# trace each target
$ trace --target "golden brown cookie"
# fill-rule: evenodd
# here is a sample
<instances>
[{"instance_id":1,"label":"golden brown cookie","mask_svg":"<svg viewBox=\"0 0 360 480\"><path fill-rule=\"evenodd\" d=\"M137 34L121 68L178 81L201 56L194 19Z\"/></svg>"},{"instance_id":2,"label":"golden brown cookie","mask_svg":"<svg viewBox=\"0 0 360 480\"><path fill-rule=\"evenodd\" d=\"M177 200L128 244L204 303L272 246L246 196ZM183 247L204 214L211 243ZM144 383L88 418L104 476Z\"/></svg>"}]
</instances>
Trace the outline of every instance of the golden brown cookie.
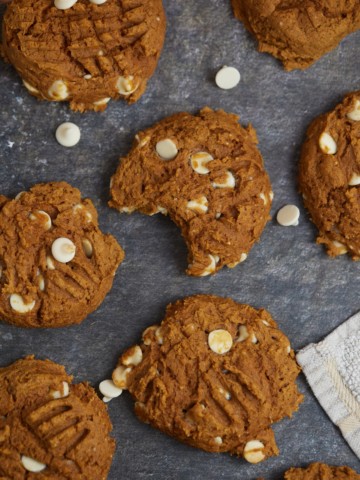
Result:
<instances>
[{"instance_id":1,"label":"golden brown cookie","mask_svg":"<svg viewBox=\"0 0 360 480\"><path fill-rule=\"evenodd\" d=\"M0 318L16 325L26 327L58 327L70 324L80 323L86 316L98 307L111 287L116 270L124 257L124 253L114 237L108 234L104 235L98 227L97 213L93 204L89 199L82 200L80 192L65 182L38 184L26 192L22 192L13 200L6 201L0 212Z\"/></svg>"},{"instance_id":2,"label":"golden brown cookie","mask_svg":"<svg viewBox=\"0 0 360 480\"><path fill-rule=\"evenodd\" d=\"M54 5L63 3L52 0L13 0L8 6L3 21L3 56L16 68L29 92L38 98L55 101L69 101L73 110L82 112L86 110L104 110L109 100L122 98L132 103L138 100L145 91L147 82L154 72L162 49L165 33L165 16L161 0L108 0L98 5L87 0L75 0L73 6L64 10L58 8Z\"/></svg>"},{"instance_id":3,"label":"golden brown cookie","mask_svg":"<svg viewBox=\"0 0 360 480\"><path fill-rule=\"evenodd\" d=\"M0 479L5 480L43 479L60 480L106 480L115 448L115 442L110 436L112 426L105 405L98 397L93 388L86 383L72 384L72 377L66 374L64 367L48 360L36 360L32 357L27 357L4 368L0 368Z\"/></svg>"},{"instance_id":4,"label":"golden brown cookie","mask_svg":"<svg viewBox=\"0 0 360 480\"><path fill-rule=\"evenodd\" d=\"M245 260L252 246L259 238L268 220L273 195L269 178L264 168L263 160L257 146L256 131L250 126L244 128L240 126L236 115L204 108L198 115L179 113L165 119L154 126L136 135L134 145L127 157L121 159L120 165L111 180L111 200L109 204L122 212L130 213L135 210L150 215L160 212L168 215L180 228L189 251L189 263L187 274L201 276L212 274L224 266L232 267Z\"/></svg>"},{"instance_id":5,"label":"golden brown cookie","mask_svg":"<svg viewBox=\"0 0 360 480\"><path fill-rule=\"evenodd\" d=\"M360 475L350 468L345 466L335 467L320 463L315 463L310 465L306 468L292 468L286 472L284 476L285 480L360 480Z\"/></svg>"},{"instance_id":6,"label":"golden brown cookie","mask_svg":"<svg viewBox=\"0 0 360 480\"><path fill-rule=\"evenodd\" d=\"M151 326L144 331L141 344L130 348L120 357L118 365L113 374L113 381L117 387L128 389L135 401L135 412L140 419L183 442L210 452L227 452L244 458L251 463L257 463L278 452L271 425L296 411L302 398L298 391L295 381L300 369L296 363L289 341L266 310L257 310L247 305L238 304L232 300L208 295L199 295L184 299L168 306L165 318L160 325Z\"/></svg>"},{"instance_id":7,"label":"golden brown cookie","mask_svg":"<svg viewBox=\"0 0 360 480\"><path fill-rule=\"evenodd\" d=\"M300 165L300 190L303 195L305 207L309 210L312 220L320 231L316 242L325 244L329 256L337 256L348 252L354 260L358 260L360 256L360 199L359 195L360 175L360 90L346 96L342 102L332 111L320 116L314 120L308 129L306 139L302 149Z\"/></svg>"},{"instance_id":8,"label":"golden brown cookie","mask_svg":"<svg viewBox=\"0 0 360 480\"><path fill-rule=\"evenodd\" d=\"M259 43L259 51L269 53L282 61L286 70L303 69L308 67L326 53L335 48L344 37L360 28L360 15L359 0L235 0L231 0L235 16L244 23L245 27L256 37Z\"/></svg>"}]
</instances>

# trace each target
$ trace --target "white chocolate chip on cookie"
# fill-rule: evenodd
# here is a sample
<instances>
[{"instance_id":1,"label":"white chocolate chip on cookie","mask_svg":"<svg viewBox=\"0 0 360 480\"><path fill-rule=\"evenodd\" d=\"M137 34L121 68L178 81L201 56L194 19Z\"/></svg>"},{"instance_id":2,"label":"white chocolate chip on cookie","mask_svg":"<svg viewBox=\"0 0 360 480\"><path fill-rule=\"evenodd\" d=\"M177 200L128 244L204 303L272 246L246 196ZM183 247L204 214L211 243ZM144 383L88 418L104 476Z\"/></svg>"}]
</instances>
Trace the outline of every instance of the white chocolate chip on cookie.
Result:
<instances>
[{"instance_id":1,"label":"white chocolate chip on cookie","mask_svg":"<svg viewBox=\"0 0 360 480\"><path fill-rule=\"evenodd\" d=\"M225 177L224 181L220 182L213 182L212 185L215 188L234 188L236 183L234 175L229 171L227 171L225 175Z\"/></svg>"},{"instance_id":2,"label":"white chocolate chip on cookie","mask_svg":"<svg viewBox=\"0 0 360 480\"><path fill-rule=\"evenodd\" d=\"M23 78L23 83L27 90L31 93L39 93L38 89L37 89L30 84L25 80Z\"/></svg>"},{"instance_id":3,"label":"white chocolate chip on cookie","mask_svg":"<svg viewBox=\"0 0 360 480\"><path fill-rule=\"evenodd\" d=\"M347 114L347 117L351 120L356 121L360 121L360 100L357 100L356 98L355 102L354 109Z\"/></svg>"},{"instance_id":4,"label":"white chocolate chip on cookie","mask_svg":"<svg viewBox=\"0 0 360 480\"><path fill-rule=\"evenodd\" d=\"M96 101L92 103L96 106L100 106L105 105L111 100L111 97L107 97L103 98L97 101Z\"/></svg>"},{"instance_id":5,"label":"white chocolate chip on cookie","mask_svg":"<svg viewBox=\"0 0 360 480\"><path fill-rule=\"evenodd\" d=\"M283 207L278 211L277 216L277 222L282 226L296 226L299 224L299 220L300 212L298 207L290 204Z\"/></svg>"},{"instance_id":6,"label":"white chocolate chip on cookie","mask_svg":"<svg viewBox=\"0 0 360 480\"><path fill-rule=\"evenodd\" d=\"M219 436L218 436L214 438L214 441L216 445L221 445L223 442L222 438Z\"/></svg>"},{"instance_id":7,"label":"white chocolate chip on cookie","mask_svg":"<svg viewBox=\"0 0 360 480\"><path fill-rule=\"evenodd\" d=\"M33 301L29 303L25 303L23 298L21 295L17 294L11 294L10 297L10 304L12 309L18 313L27 313L33 310L33 309L35 305L35 301Z\"/></svg>"},{"instance_id":8,"label":"white chocolate chip on cookie","mask_svg":"<svg viewBox=\"0 0 360 480\"><path fill-rule=\"evenodd\" d=\"M50 215L46 212L42 210L35 210L34 212L30 213L29 218L29 219L33 221L37 221L42 224L45 230L49 230L52 226L52 223Z\"/></svg>"},{"instance_id":9,"label":"white chocolate chip on cookie","mask_svg":"<svg viewBox=\"0 0 360 480\"><path fill-rule=\"evenodd\" d=\"M218 263L220 259L219 258L217 255L213 255L209 254L210 263L200 275L201 276L206 276L211 274L215 272L217 263Z\"/></svg>"},{"instance_id":10,"label":"white chocolate chip on cookie","mask_svg":"<svg viewBox=\"0 0 360 480\"><path fill-rule=\"evenodd\" d=\"M208 201L206 197L202 196L196 200L189 201L187 204L187 208L197 213L206 213L208 210Z\"/></svg>"},{"instance_id":11,"label":"white chocolate chip on cookie","mask_svg":"<svg viewBox=\"0 0 360 480\"><path fill-rule=\"evenodd\" d=\"M99 5L103 4L108 0L90 0L90 3L97 5Z\"/></svg>"},{"instance_id":12,"label":"white chocolate chip on cookie","mask_svg":"<svg viewBox=\"0 0 360 480\"><path fill-rule=\"evenodd\" d=\"M48 91L48 94L51 99L57 101L64 100L68 98L69 94L68 88L66 84L63 80L56 80L51 86Z\"/></svg>"},{"instance_id":13,"label":"white chocolate chip on cookie","mask_svg":"<svg viewBox=\"0 0 360 480\"><path fill-rule=\"evenodd\" d=\"M47 256L46 259L46 263L47 269L51 270L55 270L55 265L52 258L49 256Z\"/></svg>"},{"instance_id":14,"label":"white chocolate chip on cookie","mask_svg":"<svg viewBox=\"0 0 360 480\"><path fill-rule=\"evenodd\" d=\"M338 241L335 240L331 242L338 251L337 252L338 255L342 255L347 253L347 247L342 243Z\"/></svg>"},{"instance_id":15,"label":"white chocolate chip on cookie","mask_svg":"<svg viewBox=\"0 0 360 480\"><path fill-rule=\"evenodd\" d=\"M82 245L85 255L89 258L91 258L93 254L93 246L90 240L85 238L85 239L82 240Z\"/></svg>"},{"instance_id":16,"label":"white chocolate chip on cookie","mask_svg":"<svg viewBox=\"0 0 360 480\"><path fill-rule=\"evenodd\" d=\"M139 83L134 81L134 77L131 75L126 77L122 76L119 77L116 84L116 89L118 93L124 96L128 96L132 94L132 93L138 89Z\"/></svg>"},{"instance_id":17,"label":"white chocolate chip on cookie","mask_svg":"<svg viewBox=\"0 0 360 480\"><path fill-rule=\"evenodd\" d=\"M62 384L62 391L57 390L51 392L51 396L55 399L65 398L69 396L70 391L69 384L65 381L63 381Z\"/></svg>"},{"instance_id":18,"label":"white chocolate chip on cookie","mask_svg":"<svg viewBox=\"0 0 360 480\"><path fill-rule=\"evenodd\" d=\"M174 159L177 155L178 154L178 150L176 144L170 139L168 138L157 142L156 147L156 151L160 158L164 160L170 160Z\"/></svg>"},{"instance_id":19,"label":"white chocolate chip on cookie","mask_svg":"<svg viewBox=\"0 0 360 480\"><path fill-rule=\"evenodd\" d=\"M242 342L246 340L249 336L248 330L246 326L247 325L240 325L239 330L239 334L236 340L236 342Z\"/></svg>"},{"instance_id":20,"label":"white chocolate chip on cookie","mask_svg":"<svg viewBox=\"0 0 360 480\"><path fill-rule=\"evenodd\" d=\"M24 468L28 471L34 473L38 473L42 471L47 467L46 464L44 464L30 457L23 455L21 457L21 462Z\"/></svg>"},{"instance_id":21,"label":"white chocolate chip on cookie","mask_svg":"<svg viewBox=\"0 0 360 480\"><path fill-rule=\"evenodd\" d=\"M245 446L243 455L245 460L247 460L249 463L256 464L264 460L266 457L263 451L265 447L263 443L261 441L257 440L252 440L248 442L247 442Z\"/></svg>"},{"instance_id":22,"label":"white chocolate chip on cookie","mask_svg":"<svg viewBox=\"0 0 360 480\"><path fill-rule=\"evenodd\" d=\"M349 182L349 185L352 186L356 186L360 184L360 175L353 173L351 178Z\"/></svg>"},{"instance_id":23,"label":"white chocolate chip on cookie","mask_svg":"<svg viewBox=\"0 0 360 480\"><path fill-rule=\"evenodd\" d=\"M208 338L208 344L210 348L214 353L221 354L227 353L232 348L233 342L231 334L226 330L222 329L218 329L213 331L209 333Z\"/></svg>"},{"instance_id":24,"label":"white chocolate chip on cookie","mask_svg":"<svg viewBox=\"0 0 360 480\"><path fill-rule=\"evenodd\" d=\"M51 248L52 254L55 259L61 263L67 263L71 261L75 256L76 251L76 247L74 243L69 239L65 237L60 237L55 240L52 244Z\"/></svg>"},{"instance_id":25,"label":"white chocolate chip on cookie","mask_svg":"<svg viewBox=\"0 0 360 480\"><path fill-rule=\"evenodd\" d=\"M78 144L80 140L81 136L80 128L76 124L69 122L65 122L58 126L55 135L57 140L59 144L65 147L72 147Z\"/></svg>"},{"instance_id":26,"label":"white chocolate chip on cookie","mask_svg":"<svg viewBox=\"0 0 360 480\"><path fill-rule=\"evenodd\" d=\"M206 152L198 152L190 156L190 162L191 166L196 173L201 174L208 174L210 170L208 169L206 165L213 160L214 160L213 156Z\"/></svg>"},{"instance_id":27,"label":"white chocolate chip on cookie","mask_svg":"<svg viewBox=\"0 0 360 480\"><path fill-rule=\"evenodd\" d=\"M116 367L112 374L112 379L115 385L116 386L121 389L127 389L127 375L131 372L132 368L130 367L126 367L121 365L117 367Z\"/></svg>"},{"instance_id":28,"label":"white chocolate chip on cookie","mask_svg":"<svg viewBox=\"0 0 360 480\"><path fill-rule=\"evenodd\" d=\"M122 363L126 366L135 366L141 363L143 356L140 346L137 345L133 347L127 350L127 351L122 357Z\"/></svg>"},{"instance_id":29,"label":"white chocolate chip on cookie","mask_svg":"<svg viewBox=\"0 0 360 480\"><path fill-rule=\"evenodd\" d=\"M319 146L323 153L328 154L335 154L337 151L337 145L335 141L332 136L328 133L324 132L320 135L319 140Z\"/></svg>"}]
</instances>

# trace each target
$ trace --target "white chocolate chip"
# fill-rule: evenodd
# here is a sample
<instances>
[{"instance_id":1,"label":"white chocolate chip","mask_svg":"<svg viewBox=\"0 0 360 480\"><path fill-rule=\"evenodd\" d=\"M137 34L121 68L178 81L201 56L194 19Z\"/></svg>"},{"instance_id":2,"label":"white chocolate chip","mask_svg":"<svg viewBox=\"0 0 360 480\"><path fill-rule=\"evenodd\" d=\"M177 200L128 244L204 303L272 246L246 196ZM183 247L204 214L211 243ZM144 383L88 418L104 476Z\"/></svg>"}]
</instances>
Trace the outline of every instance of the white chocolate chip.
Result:
<instances>
[{"instance_id":1,"label":"white chocolate chip","mask_svg":"<svg viewBox=\"0 0 360 480\"><path fill-rule=\"evenodd\" d=\"M231 334L226 330L222 329L218 329L213 331L209 333L208 338L208 344L210 348L214 353L221 354L227 353L232 348L233 342Z\"/></svg>"},{"instance_id":2,"label":"white chocolate chip","mask_svg":"<svg viewBox=\"0 0 360 480\"><path fill-rule=\"evenodd\" d=\"M145 330L142 335L142 338L144 345L150 345L151 343L152 332L156 331L159 327L156 325L152 325Z\"/></svg>"},{"instance_id":3,"label":"white chocolate chip","mask_svg":"<svg viewBox=\"0 0 360 480\"><path fill-rule=\"evenodd\" d=\"M80 209L80 211L85 209L84 205L80 203L79 203L73 206L73 213L76 214ZM87 210L85 210L85 214L87 222L90 223L92 220L92 214Z\"/></svg>"},{"instance_id":4,"label":"white chocolate chip","mask_svg":"<svg viewBox=\"0 0 360 480\"><path fill-rule=\"evenodd\" d=\"M46 464L44 464L30 457L23 455L21 457L21 462L26 470L33 473L38 473L42 471L47 467Z\"/></svg>"},{"instance_id":5,"label":"white chocolate chip","mask_svg":"<svg viewBox=\"0 0 360 480\"><path fill-rule=\"evenodd\" d=\"M85 255L89 258L91 258L93 254L93 246L89 239L85 239L87 238L83 239L82 240L82 244Z\"/></svg>"},{"instance_id":6,"label":"white chocolate chip","mask_svg":"<svg viewBox=\"0 0 360 480\"><path fill-rule=\"evenodd\" d=\"M242 342L246 340L249 336L248 330L246 326L247 325L241 325L239 328L239 334L237 340L236 338L236 342Z\"/></svg>"},{"instance_id":7,"label":"white chocolate chip","mask_svg":"<svg viewBox=\"0 0 360 480\"><path fill-rule=\"evenodd\" d=\"M24 191L19 192L15 197L16 202L17 200L21 200L20 199L26 192Z\"/></svg>"},{"instance_id":8,"label":"white chocolate chip","mask_svg":"<svg viewBox=\"0 0 360 480\"><path fill-rule=\"evenodd\" d=\"M55 259L61 263L67 263L71 261L75 256L76 251L76 247L74 243L69 239L65 237L60 237L55 240L52 244L51 248L52 254Z\"/></svg>"},{"instance_id":9,"label":"white chocolate chip","mask_svg":"<svg viewBox=\"0 0 360 480\"><path fill-rule=\"evenodd\" d=\"M29 215L29 219L33 221L40 221L43 225L45 229L45 230L49 230L52 226L52 223L51 218L48 213L42 210L36 210Z\"/></svg>"},{"instance_id":10,"label":"white chocolate chip","mask_svg":"<svg viewBox=\"0 0 360 480\"><path fill-rule=\"evenodd\" d=\"M300 212L298 207L290 204L283 207L278 211L277 216L277 222L282 226L296 226L299 224L299 220Z\"/></svg>"},{"instance_id":11,"label":"white chocolate chip","mask_svg":"<svg viewBox=\"0 0 360 480\"><path fill-rule=\"evenodd\" d=\"M134 81L134 77L132 76L128 76L126 77L120 76L117 81L116 86L117 92L124 96L128 96L132 94L139 87L139 83Z\"/></svg>"},{"instance_id":12,"label":"white chocolate chip","mask_svg":"<svg viewBox=\"0 0 360 480\"><path fill-rule=\"evenodd\" d=\"M218 436L214 438L214 441L216 445L221 445L223 442L222 438L219 436Z\"/></svg>"},{"instance_id":13,"label":"white chocolate chip","mask_svg":"<svg viewBox=\"0 0 360 480\"><path fill-rule=\"evenodd\" d=\"M335 154L337 151L337 145L335 141L332 136L328 133L327 132L323 132L320 136L319 141L319 145L321 150L326 154Z\"/></svg>"},{"instance_id":14,"label":"white chocolate chip","mask_svg":"<svg viewBox=\"0 0 360 480\"><path fill-rule=\"evenodd\" d=\"M102 400L104 403L109 403L112 399L112 398L104 396Z\"/></svg>"},{"instance_id":15,"label":"white chocolate chip","mask_svg":"<svg viewBox=\"0 0 360 480\"><path fill-rule=\"evenodd\" d=\"M160 213L164 215L167 215L168 214L168 210L166 208L159 206L157 206L157 210L156 213Z\"/></svg>"},{"instance_id":16,"label":"white chocolate chip","mask_svg":"<svg viewBox=\"0 0 360 480\"><path fill-rule=\"evenodd\" d=\"M117 387L112 380L108 379L103 381L99 384L99 389L102 394L106 397L110 398L110 399L119 397L120 396L123 390L122 389Z\"/></svg>"},{"instance_id":17,"label":"white chocolate chip","mask_svg":"<svg viewBox=\"0 0 360 480\"><path fill-rule=\"evenodd\" d=\"M289 345L288 345L286 350L289 355L291 351L291 346Z\"/></svg>"},{"instance_id":18,"label":"white chocolate chip","mask_svg":"<svg viewBox=\"0 0 360 480\"><path fill-rule=\"evenodd\" d=\"M274 197L274 195L273 191L270 191L269 194L270 201L272 201Z\"/></svg>"},{"instance_id":19,"label":"white chocolate chip","mask_svg":"<svg viewBox=\"0 0 360 480\"><path fill-rule=\"evenodd\" d=\"M155 337L157 341L157 342L159 345L163 345L163 339L161 327L160 327L156 329L155 333Z\"/></svg>"},{"instance_id":20,"label":"white chocolate chip","mask_svg":"<svg viewBox=\"0 0 360 480\"><path fill-rule=\"evenodd\" d=\"M150 138L149 136L145 136L142 138L141 139L137 133L135 136L135 138L138 143L138 145L140 148L144 146L149 142Z\"/></svg>"},{"instance_id":21,"label":"white chocolate chip","mask_svg":"<svg viewBox=\"0 0 360 480\"><path fill-rule=\"evenodd\" d=\"M51 270L55 270L55 265L51 257L47 255L46 260L47 269Z\"/></svg>"},{"instance_id":22,"label":"white chocolate chip","mask_svg":"<svg viewBox=\"0 0 360 480\"><path fill-rule=\"evenodd\" d=\"M96 101L92 103L96 106L101 106L107 104L111 99L111 97L107 97L103 98L97 101Z\"/></svg>"},{"instance_id":23,"label":"white chocolate chip","mask_svg":"<svg viewBox=\"0 0 360 480\"><path fill-rule=\"evenodd\" d=\"M35 305L35 301L33 301L27 304L24 301L21 295L17 294L11 294L10 297L10 304L12 309L18 313L27 313L33 310L33 309Z\"/></svg>"},{"instance_id":24,"label":"white chocolate chip","mask_svg":"<svg viewBox=\"0 0 360 480\"><path fill-rule=\"evenodd\" d=\"M241 77L239 72L236 68L224 66L216 73L215 81L218 87L225 90L231 89L238 85Z\"/></svg>"},{"instance_id":25,"label":"white chocolate chip","mask_svg":"<svg viewBox=\"0 0 360 480\"><path fill-rule=\"evenodd\" d=\"M87 80L88 80L92 79L92 75L90 74L85 74L83 78Z\"/></svg>"},{"instance_id":26,"label":"white chocolate chip","mask_svg":"<svg viewBox=\"0 0 360 480\"><path fill-rule=\"evenodd\" d=\"M269 321L268 323L266 320L262 320L262 322L265 326L270 327Z\"/></svg>"},{"instance_id":27,"label":"white chocolate chip","mask_svg":"<svg viewBox=\"0 0 360 480\"><path fill-rule=\"evenodd\" d=\"M68 397L70 392L69 385L66 381L63 381L62 384L62 391L53 391L51 392L51 396L55 399L65 398Z\"/></svg>"},{"instance_id":28,"label":"white chocolate chip","mask_svg":"<svg viewBox=\"0 0 360 480\"><path fill-rule=\"evenodd\" d=\"M360 121L360 101L356 99L355 101L355 105L353 110L347 114L347 117L351 120L356 121Z\"/></svg>"},{"instance_id":29,"label":"white chocolate chip","mask_svg":"<svg viewBox=\"0 0 360 480\"><path fill-rule=\"evenodd\" d=\"M337 254L342 255L347 253L347 247L342 243L335 240L331 242L333 243L333 244L338 250Z\"/></svg>"},{"instance_id":30,"label":"white chocolate chip","mask_svg":"<svg viewBox=\"0 0 360 480\"><path fill-rule=\"evenodd\" d=\"M190 156L190 162L191 166L196 173L201 174L208 174L210 170L206 167L207 163L212 162L210 161L214 160L213 156L206 152L198 152Z\"/></svg>"},{"instance_id":31,"label":"white chocolate chip","mask_svg":"<svg viewBox=\"0 0 360 480\"><path fill-rule=\"evenodd\" d=\"M55 80L49 89L48 92L49 97L54 100L58 101L67 99L69 94L67 85L66 84L63 80Z\"/></svg>"},{"instance_id":32,"label":"white chocolate chip","mask_svg":"<svg viewBox=\"0 0 360 480\"><path fill-rule=\"evenodd\" d=\"M217 255L213 255L209 254L210 263L200 275L201 276L206 276L211 274L215 272L217 263L218 263L220 259L219 258Z\"/></svg>"},{"instance_id":33,"label":"white chocolate chip","mask_svg":"<svg viewBox=\"0 0 360 480\"><path fill-rule=\"evenodd\" d=\"M130 367L125 367L120 365L113 371L112 375L112 379L114 383L118 388L123 389L127 389L127 375L131 372L132 368Z\"/></svg>"},{"instance_id":34,"label":"white chocolate chip","mask_svg":"<svg viewBox=\"0 0 360 480\"><path fill-rule=\"evenodd\" d=\"M44 291L45 289L45 281L43 275L39 274L38 277L38 284L40 291Z\"/></svg>"},{"instance_id":35,"label":"white chocolate chip","mask_svg":"<svg viewBox=\"0 0 360 480\"><path fill-rule=\"evenodd\" d=\"M122 357L122 363L126 366L135 366L141 363L143 356L140 346L136 345L128 350L127 351Z\"/></svg>"},{"instance_id":36,"label":"white chocolate chip","mask_svg":"<svg viewBox=\"0 0 360 480\"><path fill-rule=\"evenodd\" d=\"M29 92L34 93L39 93L38 89L37 89L30 84L26 81L24 79L22 80L24 85Z\"/></svg>"},{"instance_id":37,"label":"white chocolate chip","mask_svg":"<svg viewBox=\"0 0 360 480\"><path fill-rule=\"evenodd\" d=\"M206 197L202 196L196 200L189 201L187 204L187 208L197 213L206 213L208 210L208 201Z\"/></svg>"},{"instance_id":38,"label":"white chocolate chip","mask_svg":"<svg viewBox=\"0 0 360 480\"><path fill-rule=\"evenodd\" d=\"M57 140L59 144L65 147L72 147L78 144L80 140L81 134L79 127L75 124L70 122L65 122L58 126L55 135Z\"/></svg>"},{"instance_id":39,"label":"white chocolate chip","mask_svg":"<svg viewBox=\"0 0 360 480\"><path fill-rule=\"evenodd\" d=\"M118 210L122 213L131 213L135 211L136 209L136 207L124 207Z\"/></svg>"},{"instance_id":40,"label":"white chocolate chip","mask_svg":"<svg viewBox=\"0 0 360 480\"><path fill-rule=\"evenodd\" d=\"M253 344L257 344L258 342L258 340L255 334L253 332L251 336L251 341Z\"/></svg>"},{"instance_id":41,"label":"white chocolate chip","mask_svg":"<svg viewBox=\"0 0 360 480\"><path fill-rule=\"evenodd\" d=\"M235 186L235 178L233 174L229 171L227 171L225 180L222 182L213 182L212 185L215 188L234 188Z\"/></svg>"},{"instance_id":42,"label":"white chocolate chip","mask_svg":"<svg viewBox=\"0 0 360 480\"><path fill-rule=\"evenodd\" d=\"M356 186L360 184L360 175L358 175L354 173L353 173L351 178L349 182L349 185L352 186Z\"/></svg>"},{"instance_id":43,"label":"white chocolate chip","mask_svg":"<svg viewBox=\"0 0 360 480\"><path fill-rule=\"evenodd\" d=\"M264 205L267 205L268 201L267 198L264 193L260 193L259 196L263 201Z\"/></svg>"},{"instance_id":44,"label":"white chocolate chip","mask_svg":"<svg viewBox=\"0 0 360 480\"><path fill-rule=\"evenodd\" d=\"M263 443L257 440L252 440L248 442L247 442L244 449L243 455L245 460L247 460L249 463L256 464L264 460L266 457L263 451L265 447Z\"/></svg>"},{"instance_id":45,"label":"white chocolate chip","mask_svg":"<svg viewBox=\"0 0 360 480\"><path fill-rule=\"evenodd\" d=\"M100 5L105 3L108 0L90 0L90 3L92 3L96 5Z\"/></svg>"},{"instance_id":46,"label":"white chocolate chip","mask_svg":"<svg viewBox=\"0 0 360 480\"><path fill-rule=\"evenodd\" d=\"M229 400L231 399L231 395L230 392L226 391L221 387L220 386L219 390L222 395L225 395L223 396L227 399L225 400Z\"/></svg>"},{"instance_id":47,"label":"white chocolate chip","mask_svg":"<svg viewBox=\"0 0 360 480\"><path fill-rule=\"evenodd\" d=\"M220 213L222 212L218 212L215 214L215 218L218 219L220 218L222 214Z\"/></svg>"},{"instance_id":48,"label":"white chocolate chip","mask_svg":"<svg viewBox=\"0 0 360 480\"><path fill-rule=\"evenodd\" d=\"M174 159L177 155L178 154L178 150L176 144L170 139L168 138L157 142L156 147L156 151L160 158L164 160L170 160Z\"/></svg>"}]
</instances>

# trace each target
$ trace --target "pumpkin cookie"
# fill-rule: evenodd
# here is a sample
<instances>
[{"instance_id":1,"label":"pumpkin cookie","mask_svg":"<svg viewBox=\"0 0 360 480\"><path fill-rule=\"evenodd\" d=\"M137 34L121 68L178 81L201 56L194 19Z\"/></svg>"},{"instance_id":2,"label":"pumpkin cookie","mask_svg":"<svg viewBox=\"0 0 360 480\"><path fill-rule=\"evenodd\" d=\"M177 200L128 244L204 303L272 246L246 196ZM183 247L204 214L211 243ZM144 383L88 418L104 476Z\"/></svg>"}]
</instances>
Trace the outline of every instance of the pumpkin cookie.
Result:
<instances>
[{"instance_id":1,"label":"pumpkin cookie","mask_svg":"<svg viewBox=\"0 0 360 480\"><path fill-rule=\"evenodd\" d=\"M74 480L93 479L106 480L115 448L115 442L110 436L112 427L105 405L87 383L72 384L72 377L66 374L64 367L48 360L44 361L36 360L32 357L28 357L4 368L0 368L0 478L5 479L18 480L39 478L43 479Z\"/></svg>"},{"instance_id":2,"label":"pumpkin cookie","mask_svg":"<svg viewBox=\"0 0 360 480\"><path fill-rule=\"evenodd\" d=\"M138 100L145 91L147 82L155 70L163 45L165 33L165 16L161 0L108 0L104 2L84 0L12 0L8 6L3 21L3 55L16 69L22 78L25 86L30 93L40 99L59 101L69 101L73 110L83 112L87 110L104 110L109 100L122 98L132 103Z\"/></svg>"},{"instance_id":3,"label":"pumpkin cookie","mask_svg":"<svg viewBox=\"0 0 360 480\"><path fill-rule=\"evenodd\" d=\"M137 210L149 215L157 213L167 214L180 228L189 250L188 275L203 276L214 273L224 266L233 267L245 260L252 246L259 238L268 220L273 195L269 178L264 168L262 157L258 149L255 130L250 126L246 128L240 126L236 115L204 108L198 115L179 113L165 119L154 126L136 135L134 145L127 157L123 158L111 182L111 200L109 204L122 212L130 213Z\"/></svg>"},{"instance_id":4,"label":"pumpkin cookie","mask_svg":"<svg viewBox=\"0 0 360 480\"><path fill-rule=\"evenodd\" d=\"M360 480L360 475L350 468L345 466L337 467L333 466L329 466L325 464L319 463L315 463L306 468L292 468L285 473L284 479L287 480Z\"/></svg>"},{"instance_id":5,"label":"pumpkin cookie","mask_svg":"<svg viewBox=\"0 0 360 480\"><path fill-rule=\"evenodd\" d=\"M116 270L124 257L123 251L113 236L103 234L98 227L97 213L90 199L82 200L80 192L65 182L36 185L27 192L22 192L13 200L7 200L0 211L0 318L16 325L26 327L58 327L70 324L80 323L85 317L98 307L111 287Z\"/></svg>"},{"instance_id":6,"label":"pumpkin cookie","mask_svg":"<svg viewBox=\"0 0 360 480\"><path fill-rule=\"evenodd\" d=\"M358 0L336 1L330 0L269 0L265 1L253 0L231 0L235 16L244 23L245 27L256 37L259 43L259 51L269 53L282 61L286 70L303 69L308 67L326 53L335 48L344 37L360 28L360 12Z\"/></svg>"},{"instance_id":7,"label":"pumpkin cookie","mask_svg":"<svg viewBox=\"0 0 360 480\"><path fill-rule=\"evenodd\" d=\"M211 452L227 452L244 458L251 463L257 463L278 452L271 425L296 411L302 398L297 389L295 381L300 369L296 363L294 353L286 336L280 331L268 312L237 303L232 300L208 295L199 295L184 299L168 306L165 318L160 325L151 326L144 331L141 344L132 347L121 356L117 367L113 373L113 382L118 388L128 389L135 401L135 412L141 420L190 445Z\"/></svg>"},{"instance_id":8,"label":"pumpkin cookie","mask_svg":"<svg viewBox=\"0 0 360 480\"><path fill-rule=\"evenodd\" d=\"M312 219L319 230L318 243L325 244L329 256L337 256L348 252L354 260L358 260L360 256L360 203L359 196L360 174L360 90L346 96L342 102L333 110L315 119L308 129L306 139L302 149L300 167L300 190L303 194L304 204L309 211Z\"/></svg>"}]
</instances>

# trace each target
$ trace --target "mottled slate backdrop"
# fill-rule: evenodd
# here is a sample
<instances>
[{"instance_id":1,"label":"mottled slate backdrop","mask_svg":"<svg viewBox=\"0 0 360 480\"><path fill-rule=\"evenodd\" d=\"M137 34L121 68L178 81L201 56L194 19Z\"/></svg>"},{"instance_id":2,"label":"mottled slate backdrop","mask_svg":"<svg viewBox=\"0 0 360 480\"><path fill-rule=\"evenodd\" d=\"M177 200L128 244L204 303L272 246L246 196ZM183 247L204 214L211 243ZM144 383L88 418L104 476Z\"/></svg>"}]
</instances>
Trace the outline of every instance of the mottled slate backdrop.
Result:
<instances>
[{"instance_id":1,"label":"mottled slate backdrop","mask_svg":"<svg viewBox=\"0 0 360 480\"><path fill-rule=\"evenodd\" d=\"M27 94L14 70L0 62L1 101L0 106L0 193L12 196L38 182L66 180L92 198L99 211L101 227L115 235L126 251L126 258L115 279L114 287L100 308L81 325L57 330L24 330L0 323L0 364L5 365L24 355L31 353L64 364L77 381L88 380L94 385L109 376L119 353L137 340L145 327L162 319L165 306L180 297L197 293L210 293L232 297L238 301L269 309L296 349L319 340L360 308L359 285L359 265L344 257L331 261L314 242L315 230L309 221L297 193L296 178L299 150L307 125L313 117L333 107L345 93L360 87L360 32L345 39L340 46L307 71L286 73L272 57L256 52L254 41L233 17L227 0L164 0L169 24L165 47L157 70L143 98L134 106L111 102L105 114L73 114L65 104L40 103ZM184 110L195 112L204 105L239 113L244 124L251 122L257 129L260 145L275 193L272 215L286 202L300 205L302 215L298 228L283 228L271 221L246 262L232 270L225 269L213 277L196 279L185 276L186 249L178 231L168 219L160 216L122 215L107 207L109 178L116 168L119 156L126 154L136 132L167 115ZM226 478L248 480L263 476L270 480L280 479L283 471L293 465L304 465L313 460L347 465L360 470L359 462L315 400L303 377L298 381L306 401L295 416L275 426L276 436L282 455L256 466L226 455L209 454L181 444L137 421L132 411L132 401L126 393L110 404L109 411L113 421L117 450L109 480L146 478L191 480ZM78 124L83 132L80 144L72 149L66 149L55 143L54 132L59 123L70 120ZM214 73L224 64L238 67L242 75L241 83L233 91L221 91L213 84Z\"/></svg>"}]
</instances>

